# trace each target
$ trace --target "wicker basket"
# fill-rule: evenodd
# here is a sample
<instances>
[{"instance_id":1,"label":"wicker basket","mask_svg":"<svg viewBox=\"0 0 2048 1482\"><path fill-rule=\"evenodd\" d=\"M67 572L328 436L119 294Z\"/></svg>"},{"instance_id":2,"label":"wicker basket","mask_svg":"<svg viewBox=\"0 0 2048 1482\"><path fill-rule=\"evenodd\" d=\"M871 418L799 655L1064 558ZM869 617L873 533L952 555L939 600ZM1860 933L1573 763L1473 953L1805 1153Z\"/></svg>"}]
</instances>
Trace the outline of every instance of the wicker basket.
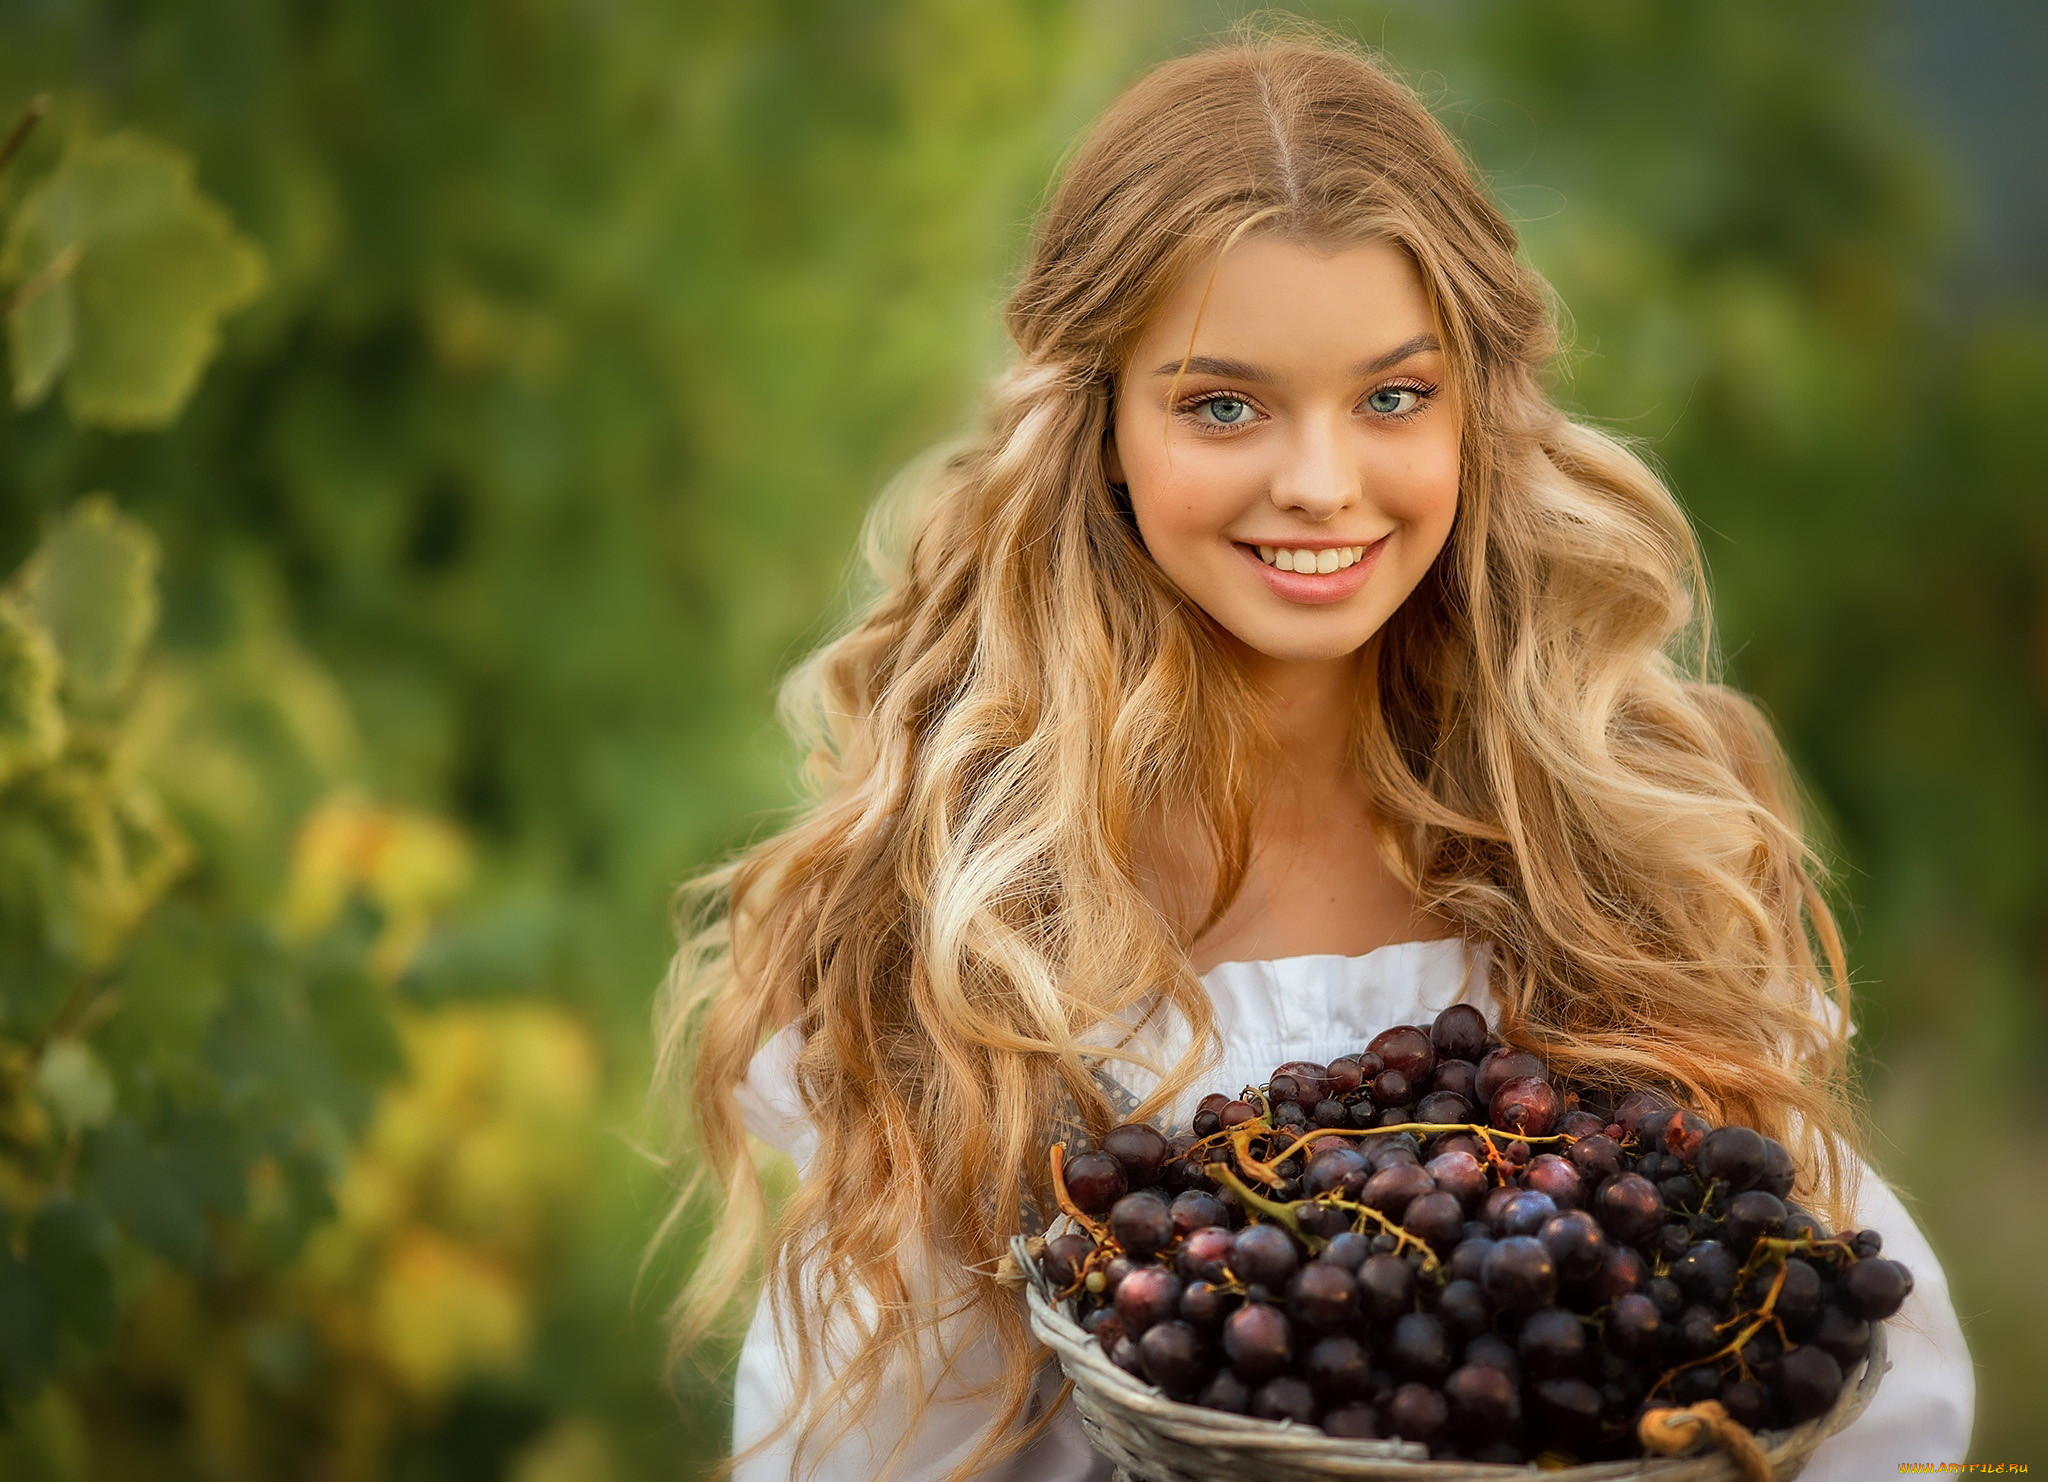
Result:
<instances>
[{"instance_id":1,"label":"wicker basket","mask_svg":"<svg viewBox=\"0 0 2048 1482\"><path fill-rule=\"evenodd\" d=\"M1118 1467L1118 1482L1235 1482L1278 1476L1300 1479L1385 1479L1389 1482L1499 1482L1508 1469L1498 1465L1428 1461L1425 1447L1408 1442L1343 1440L1295 1423L1258 1420L1169 1400L1149 1385L1112 1364L1060 1303L1021 1235L1012 1242L1012 1255L1027 1279L1027 1306L1033 1331L1058 1357L1092 1446ZM1872 1350L1851 1374L1831 1412L1794 1429L1758 1437L1779 1482L1796 1477L1821 1441L1843 1429L1866 1408L1886 1368L1883 1324L1872 1324ZM1542 1473L1565 1482L1597 1482L1642 1477L1664 1482L1740 1482L1736 1466L1724 1453L1714 1452L1686 1457L1599 1463Z\"/></svg>"}]
</instances>

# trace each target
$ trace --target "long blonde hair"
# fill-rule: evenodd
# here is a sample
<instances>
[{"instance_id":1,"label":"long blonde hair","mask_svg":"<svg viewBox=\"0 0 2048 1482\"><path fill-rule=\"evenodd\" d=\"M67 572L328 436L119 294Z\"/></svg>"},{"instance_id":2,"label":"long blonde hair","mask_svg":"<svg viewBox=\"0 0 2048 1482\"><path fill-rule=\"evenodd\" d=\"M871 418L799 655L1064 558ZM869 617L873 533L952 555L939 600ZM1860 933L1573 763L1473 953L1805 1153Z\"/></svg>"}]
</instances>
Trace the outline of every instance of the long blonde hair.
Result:
<instances>
[{"instance_id":1,"label":"long blonde hair","mask_svg":"<svg viewBox=\"0 0 2048 1482\"><path fill-rule=\"evenodd\" d=\"M1809 1175L1802 1197L1839 1214L1858 1141L1844 1082L1848 976L1786 761L1756 706L1719 684L1701 556L1680 505L1640 457L1616 437L1568 419L1541 387L1559 346L1549 294L1453 142L1411 91L1366 53L1330 39L1287 36L1234 41L1158 66L1112 105L1065 168L1006 312L1017 360L996 384L981 431L871 525L876 591L847 627L790 675L781 694L787 725L808 747L809 805L789 826L685 887L687 929L660 1012L660 1085L685 1095L696 1142L683 1211L706 1181L721 1195L719 1225L675 1309L677 1345L694 1343L728 1308L770 1223L733 1092L769 1033L801 1027L794 1085L819 1135L815 1154L768 1241L768 1279L791 1312L846 1314L849 1290L873 1298L858 1357L829 1378L809 1351L797 1355L804 1445L827 1445L889 1389L917 1396L920 1334L962 1307L987 1324L1007 1361L990 1402L1004 1423L956 1476L975 1473L1024 1439L1034 1360L1018 1304L988 1273L1030 1206L1050 1207L1044 1149L1055 1120L1075 1113L1098 1136L1113 1121L1083 1036L1134 1011L1177 1010L1195 1042L1139 1112L1165 1106L1214 1063L1208 1000L1185 955L1190 935L1151 906L1137 884L1139 823L1163 808L1196 820L1218 866L1209 922L1242 882L1266 754L1258 708L1207 619L1150 560L1105 473L1104 444L1122 352L1165 293L1243 224L1311 243L1391 240L1410 252L1429 291L1466 419L1459 508L1446 549L1364 655L1355 743L1390 862L1423 905L1490 946L1504 1031L1571 1077L1675 1090L1708 1114L1788 1138ZM938 1302L898 1258L904 1231L925 1230L963 1292Z\"/></svg>"}]
</instances>

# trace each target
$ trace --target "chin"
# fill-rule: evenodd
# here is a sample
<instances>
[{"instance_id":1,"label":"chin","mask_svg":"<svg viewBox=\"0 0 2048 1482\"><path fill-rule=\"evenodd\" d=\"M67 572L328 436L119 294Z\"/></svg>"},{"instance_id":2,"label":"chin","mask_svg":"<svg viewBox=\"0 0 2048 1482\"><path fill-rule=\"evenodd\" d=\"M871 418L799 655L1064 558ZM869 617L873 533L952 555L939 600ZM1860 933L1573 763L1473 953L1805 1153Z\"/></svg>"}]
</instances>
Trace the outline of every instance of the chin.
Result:
<instances>
[{"instance_id":1,"label":"chin","mask_svg":"<svg viewBox=\"0 0 2048 1482\"><path fill-rule=\"evenodd\" d=\"M1240 643L1268 659L1286 662L1327 662L1354 654L1369 641L1371 634L1347 632L1321 634L1278 631L1232 631Z\"/></svg>"}]
</instances>

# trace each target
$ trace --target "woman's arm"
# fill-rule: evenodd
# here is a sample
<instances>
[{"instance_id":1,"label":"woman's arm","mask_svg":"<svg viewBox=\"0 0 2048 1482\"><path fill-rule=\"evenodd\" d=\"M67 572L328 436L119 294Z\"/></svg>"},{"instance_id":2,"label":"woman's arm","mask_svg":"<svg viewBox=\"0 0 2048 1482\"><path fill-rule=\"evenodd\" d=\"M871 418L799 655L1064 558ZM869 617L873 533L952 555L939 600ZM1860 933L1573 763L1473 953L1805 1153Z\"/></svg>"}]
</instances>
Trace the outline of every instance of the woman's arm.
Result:
<instances>
[{"instance_id":1,"label":"woman's arm","mask_svg":"<svg viewBox=\"0 0 2048 1482\"><path fill-rule=\"evenodd\" d=\"M939 1482L970 1456L995 1423L994 1407L982 1390L1000 1374L1001 1348L969 1311L940 1323L922 1349L930 1396L912 1432L910 1375L890 1376L860 1428L823 1450L807 1449L801 1471L795 1470L800 1419L765 1450L736 1467L734 1482L880 1482L892 1450L902 1447L889 1476L907 1482ZM860 1332L871 1330L875 1311L865 1290L825 1304L823 1322L801 1330L779 1309L772 1286L763 1290L742 1347L736 1379L733 1440L735 1455L766 1435L792 1410L796 1355L807 1349L818 1366L821 1389L842 1369ZM794 1157L801 1179L816 1147L816 1135L794 1090L793 1066L800 1044L793 1026L771 1039L756 1056L738 1096L743 1117L753 1135ZM983 1475L990 1482L1109 1482L1111 1466L1088 1447L1075 1413L1068 1406L1032 1444ZM1031 1412L1035 1415L1058 1400L1061 1380L1057 1365L1042 1353ZM927 1294L935 1291L935 1259L906 1246L905 1276Z\"/></svg>"}]
</instances>

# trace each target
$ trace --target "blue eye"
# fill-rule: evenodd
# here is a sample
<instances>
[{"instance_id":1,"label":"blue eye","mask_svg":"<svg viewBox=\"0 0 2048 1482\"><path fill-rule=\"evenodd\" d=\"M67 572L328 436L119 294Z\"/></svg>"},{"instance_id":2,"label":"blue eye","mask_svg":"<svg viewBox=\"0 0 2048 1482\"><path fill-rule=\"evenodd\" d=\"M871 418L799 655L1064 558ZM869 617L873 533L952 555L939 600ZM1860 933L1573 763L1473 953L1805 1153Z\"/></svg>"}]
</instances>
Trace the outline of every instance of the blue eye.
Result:
<instances>
[{"instance_id":1,"label":"blue eye","mask_svg":"<svg viewBox=\"0 0 2048 1482\"><path fill-rule=\"evenodd\" d=\"M1203 404L1217 423L1228 425L1234 424L1244 419L1250 410L1248 404L1236 397L1222 396L1210 400Z\"/></svg>"},{"instance_id":2,"label":"blue eye","mask_svg":"<svg viewBox=\"0 0 2048 1482\"><path fill-rule=\"evenodd\" d=\"M1415 410L1420 404L1421 394L1413 388L1399 387L1384 387L1370 394L1367 399L1367 404L1373 411L1387 415L1401 415ZM1409 399L1404 405L1403 398Z\"/></svg>"}]
</instances>

